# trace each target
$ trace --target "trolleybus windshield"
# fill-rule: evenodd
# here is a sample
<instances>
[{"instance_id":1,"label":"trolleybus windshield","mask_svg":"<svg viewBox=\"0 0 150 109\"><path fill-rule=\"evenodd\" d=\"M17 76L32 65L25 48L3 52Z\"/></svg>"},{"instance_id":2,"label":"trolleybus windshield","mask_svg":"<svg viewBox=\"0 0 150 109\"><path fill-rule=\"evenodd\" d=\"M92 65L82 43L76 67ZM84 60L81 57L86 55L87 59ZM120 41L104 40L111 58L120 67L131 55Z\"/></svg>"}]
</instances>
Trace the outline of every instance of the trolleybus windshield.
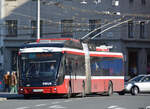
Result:
<instances>
[{"instance_id":1,"label":"trolleybus windshield","mask_svg":"<svg viewBox=\"0 0 150 109\"><path fill-rule=\"evenodd\" d=\"M50 81L52 82L56 81L57 73L58 70L61 57L61 53L23 53L25 54L21 54L21 58L19 59L21 59L20 63L21 65L20 70L21 76L20 74L22 81L23 79L24 83L26 82L30 82L28 81L32 82L33 85L35 83L33 82L41 81L41 82L45 81L50 82Z\"/></svg>"}]
</instances>

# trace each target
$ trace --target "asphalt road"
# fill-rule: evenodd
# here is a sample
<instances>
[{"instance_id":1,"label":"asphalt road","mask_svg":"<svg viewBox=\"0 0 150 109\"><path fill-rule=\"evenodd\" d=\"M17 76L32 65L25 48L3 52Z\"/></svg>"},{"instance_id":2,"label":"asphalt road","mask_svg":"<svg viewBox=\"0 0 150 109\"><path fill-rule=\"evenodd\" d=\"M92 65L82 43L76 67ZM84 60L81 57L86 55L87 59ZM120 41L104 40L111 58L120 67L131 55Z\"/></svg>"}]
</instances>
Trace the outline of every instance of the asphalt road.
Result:
<instances>
[{"instance_id":1,"label":"asphalt road","mask_svg":"<svg viewBox=\"0 0 150 109\"><path fill-rule=\"evenodd\" d=\"M146 109L146 108L146 107L150 106L150 94L143 94L136 96L132 96L128 94L123 96L119 96L118 94L114 94L113 96L107 97L108 96L91 95L87 97L83 98L79 97L76 97L68 99L61 97L42 98L34 98L26 100L21 96L16 96L15 98L15 95L10 97L7 98L9 99L2 101L0 101L0 109ZM147 108L147 109L150 109L150 108Z\"/></svg>"}]
</instances>

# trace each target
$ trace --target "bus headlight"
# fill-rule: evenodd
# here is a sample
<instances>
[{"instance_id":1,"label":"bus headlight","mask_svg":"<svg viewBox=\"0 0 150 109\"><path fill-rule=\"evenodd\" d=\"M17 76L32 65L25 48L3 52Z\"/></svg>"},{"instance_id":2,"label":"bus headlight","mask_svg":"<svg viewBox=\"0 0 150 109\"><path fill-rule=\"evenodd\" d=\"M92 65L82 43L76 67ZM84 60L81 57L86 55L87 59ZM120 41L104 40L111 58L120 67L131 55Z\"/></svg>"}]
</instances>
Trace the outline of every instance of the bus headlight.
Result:
<instances>
[{"instance_id":1,"label":"bus headlight","mask_svg":"<svg viewBox=\"0 0 150 109\"><path fill-rule=\"evenodd\" d=\"M57 91L57 88L54 88L54 91Z\"/></svg>"}]
</instances>

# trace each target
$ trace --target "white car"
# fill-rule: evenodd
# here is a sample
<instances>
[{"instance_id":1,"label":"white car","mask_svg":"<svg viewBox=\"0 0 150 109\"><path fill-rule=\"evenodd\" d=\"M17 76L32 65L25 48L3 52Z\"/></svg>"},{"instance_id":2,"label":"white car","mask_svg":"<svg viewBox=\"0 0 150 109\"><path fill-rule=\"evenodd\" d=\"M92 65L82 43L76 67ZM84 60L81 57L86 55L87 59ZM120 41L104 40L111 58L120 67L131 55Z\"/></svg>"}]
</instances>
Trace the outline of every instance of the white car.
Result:
<instances>
[{"instance_id":1,"label":"white car","mask_svg":"<svg viewBox=\"0 0 150 109\"><path fill-rule=\"evenodd\" d=\"M137 95L139 93L146 93L150 92L150 75L139 75L135 77L130 80L126 83L125 84L125 88L124 92L129 92L133 95Z\"/></svg>"}]
</instances>

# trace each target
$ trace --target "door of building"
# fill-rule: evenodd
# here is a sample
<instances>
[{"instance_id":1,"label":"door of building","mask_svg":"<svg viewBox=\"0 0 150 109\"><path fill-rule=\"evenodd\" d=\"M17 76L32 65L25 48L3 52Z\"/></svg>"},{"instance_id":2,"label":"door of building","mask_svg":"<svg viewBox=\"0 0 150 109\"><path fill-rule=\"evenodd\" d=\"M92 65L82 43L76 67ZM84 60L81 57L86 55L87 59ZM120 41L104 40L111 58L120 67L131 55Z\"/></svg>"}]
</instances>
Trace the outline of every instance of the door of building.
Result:
<instances>
[{"instance_id":1,"label":"door of building","mask_svg":"<svg viewBox=\"0 0 150 109\"><path fill-rule=\"evenodd\" d=\"M138 75L138 51L134 50L129 50L128 53L128 74L131 78L137 75Z\"/></svg>"}]
</instances>

